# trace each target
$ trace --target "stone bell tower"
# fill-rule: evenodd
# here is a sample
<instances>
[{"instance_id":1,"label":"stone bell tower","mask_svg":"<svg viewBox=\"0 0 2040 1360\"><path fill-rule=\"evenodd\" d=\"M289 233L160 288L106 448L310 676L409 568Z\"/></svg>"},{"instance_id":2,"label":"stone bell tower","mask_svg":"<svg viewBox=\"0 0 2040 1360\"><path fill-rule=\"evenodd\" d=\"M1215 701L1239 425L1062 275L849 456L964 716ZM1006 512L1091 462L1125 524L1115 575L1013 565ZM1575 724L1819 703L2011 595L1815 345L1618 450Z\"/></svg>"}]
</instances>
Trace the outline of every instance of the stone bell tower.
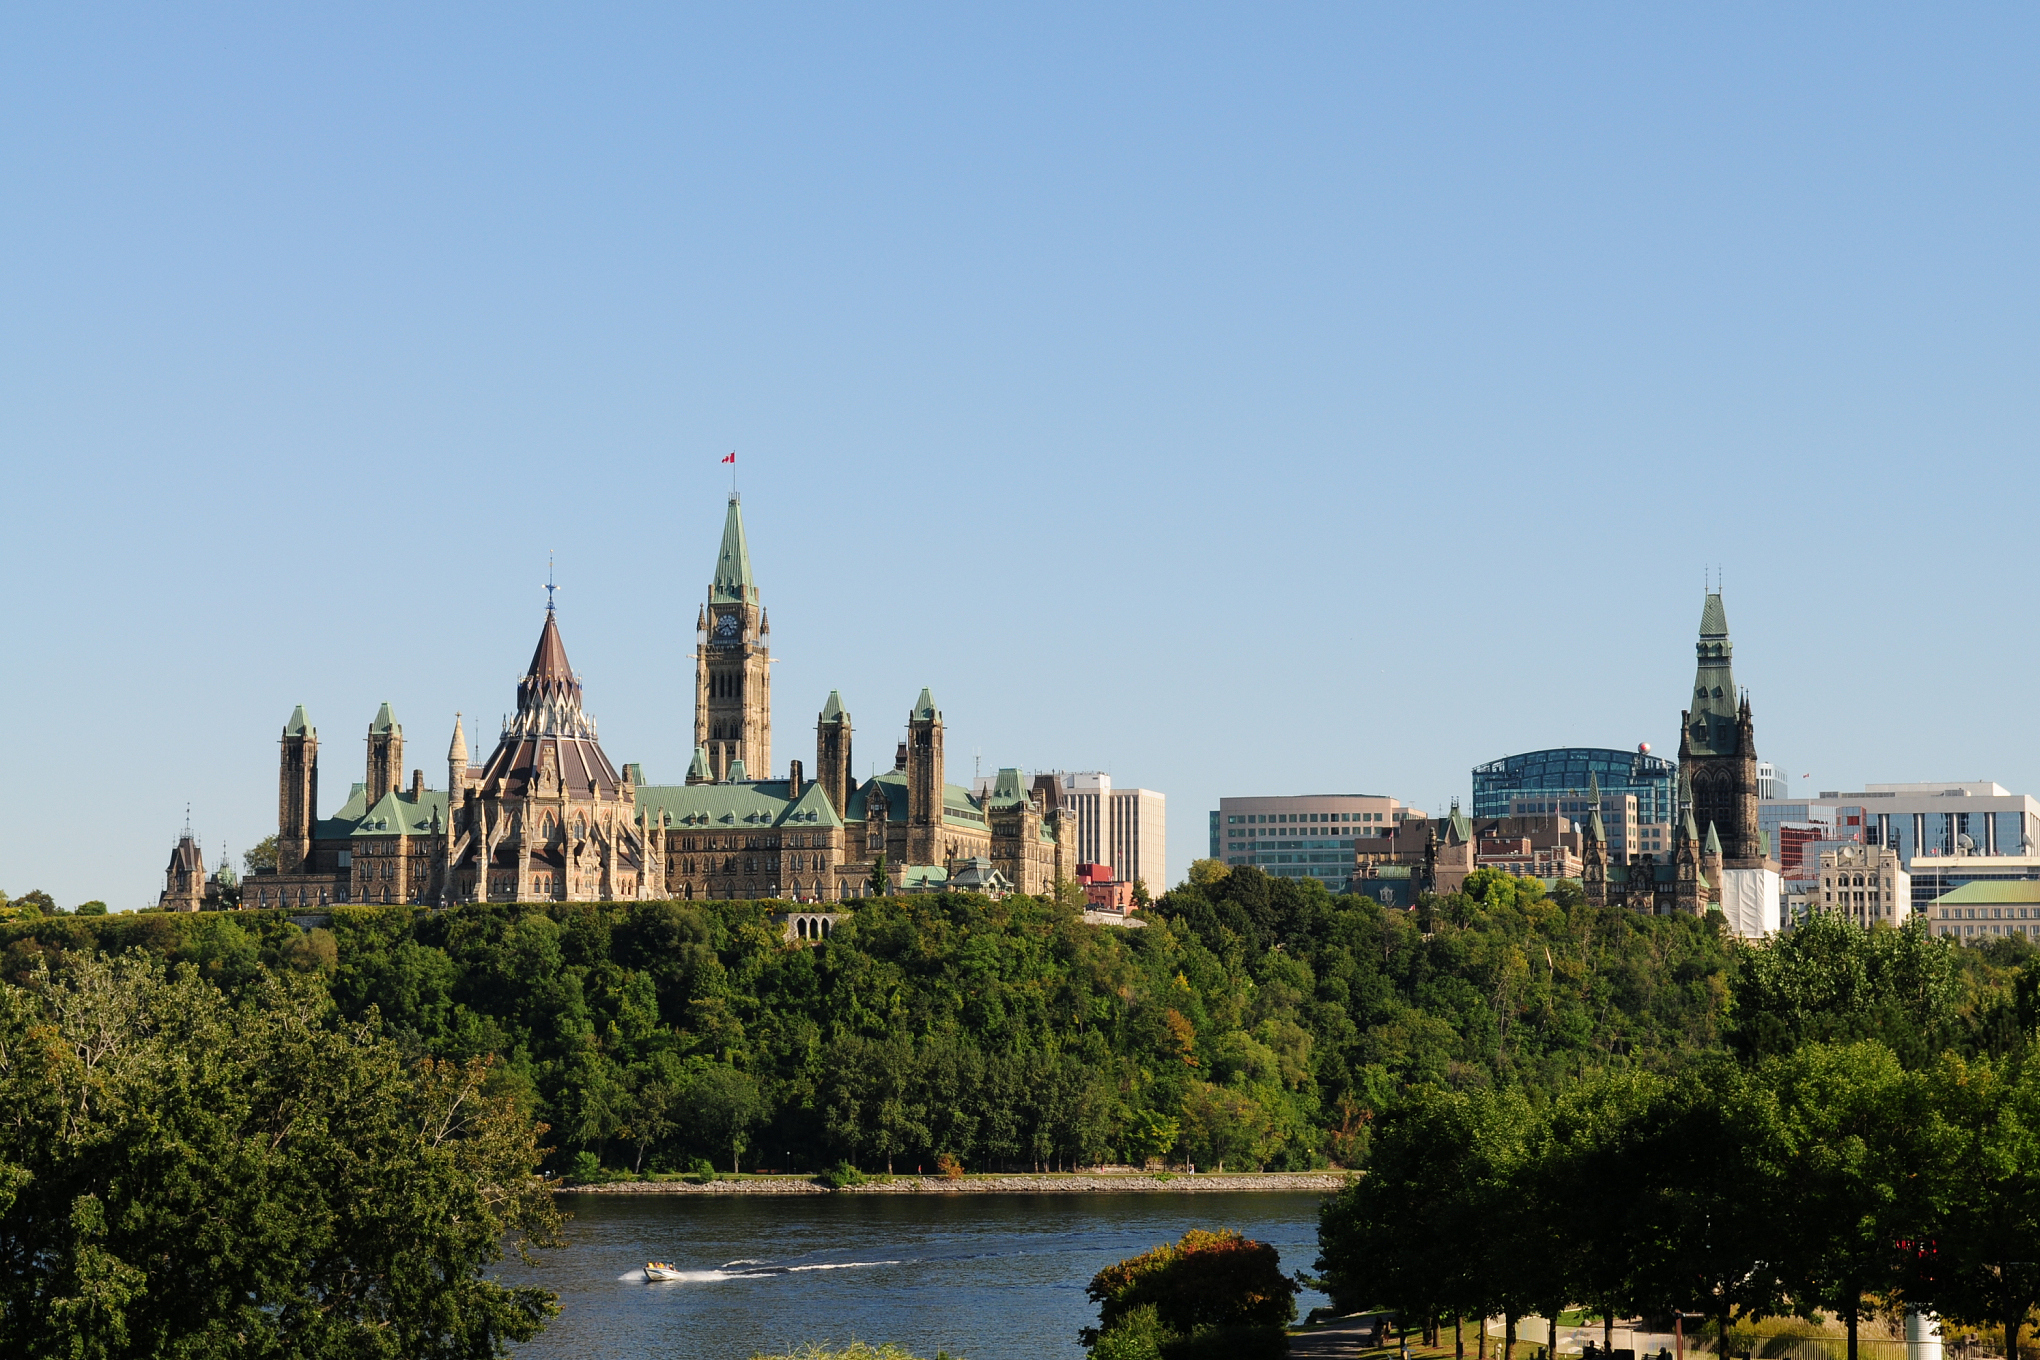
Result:
<instances>
[{"instance_id":1,"label":"stone bell tower","mask_svg":"<svg viewBox=\"0 0 2040 1360\"><path fill-rule=\"evenodd\" d=\"M283 730L280 745L278 834L277 839L278 873L295 874L303 872L311 853L311 838L318 802L317 732L309 723L303 705L297 705Z\"/></svg>"},{"instance_id":2,"label":"stone bell tower","mask_svg":"<svg viewBox=\"0 0 2040 1360\"><path fill-rule=\"evenodd\" d=\"M383 702L370 726L367 738L366 790L367 806L373 808L384 796L401 788L403 781L403 742L402 727L396 722L389 702Z\"/></svg>"},{"instance_id":3,"label":"stone bell tower","mask_svg":"<svg viewBox=\"0 0 2040 1360\"><path fill-rule=\"evenodd\" d=\"M839 817L847 815L849 795L854 781L852 770L852 718L841 703L839 692L832 690L817 721L816 779Z\"/></svg>"},{"instance_id":4,"label":"stone bell tower","mask_svg":"<svg viewBox=\"0 0 2040 1360\"><path fill-rule=\"evenodd\" d=\"M939 843L942 825L945 782L942 718L929 689L923 688L909 717L906 768L908 787L908 824L907 865L940 864Z\"/></svg>"},{"instance_id":5,"label":"stone bell tower","mask_svg":"<svg viewBox=\"0 0 2040 1360\"><path fill-rule=\"evenodd\" d=\"M707 601L697 620L697 676L695 745L706 752L710 774L717 781L727 778L733 765L742 761L748 779L765 780L771 771L769 623L752 576L739 497L733 492L729 499L721 545Z\"/></svg>"}]
</instances>

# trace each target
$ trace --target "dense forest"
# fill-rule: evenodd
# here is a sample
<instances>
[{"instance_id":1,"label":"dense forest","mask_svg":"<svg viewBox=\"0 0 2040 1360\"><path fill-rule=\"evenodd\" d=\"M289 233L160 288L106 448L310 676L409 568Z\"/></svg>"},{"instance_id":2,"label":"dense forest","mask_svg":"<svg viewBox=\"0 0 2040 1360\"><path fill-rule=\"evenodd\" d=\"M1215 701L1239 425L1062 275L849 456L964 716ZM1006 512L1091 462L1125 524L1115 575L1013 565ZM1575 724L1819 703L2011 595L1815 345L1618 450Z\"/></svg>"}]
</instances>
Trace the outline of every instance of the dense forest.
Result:
<instances>
[{"instance_id":1,"label":"dense forest","mask_svg":"<svg viewBox=\"0 0 2040 1360\"><path fill-rule=\"evenodd\" d=\"M545 1124L555 1171L816 1170L845 1160L866 1170L911 1169L950 1157L971 1170L1187 1160L1201 1167L1295 1169L1364 1163L1374 1127L1419 1091L1516 1090L1535 1102L1591 1074L1676 1072L1715 1053L1790 1044L1833 1008L1823 988L1870 989L1845 1011L1859 1038L1896 1025L1863 978L1781 975L1767 951L1726 938L1712 919L1655 917L1587 906L1577 891L1479 871L1460 892L1402 911L1298 882L1202 863L1196 877L1155 902L1147 929L1088 926L1070 901L935 895L860 900L828 940L788 943L769 902L649 903L338 909L309 932L276 913L44 917L0 930L0 966L15 981L61 953L143 951L192 968L233 998L251 992L270 970L322 979L342 1018L378 1017L382 1033L413 1055L458 1063L493 1055L492 1094L513 1097ZM2022 1024L2024 945L1953 951L1919 934L1886 932L1903 985L1936 989L1934 1035L1891 1033L1895 1042L1986 1053Z\"/></svg>"}]
</instances>

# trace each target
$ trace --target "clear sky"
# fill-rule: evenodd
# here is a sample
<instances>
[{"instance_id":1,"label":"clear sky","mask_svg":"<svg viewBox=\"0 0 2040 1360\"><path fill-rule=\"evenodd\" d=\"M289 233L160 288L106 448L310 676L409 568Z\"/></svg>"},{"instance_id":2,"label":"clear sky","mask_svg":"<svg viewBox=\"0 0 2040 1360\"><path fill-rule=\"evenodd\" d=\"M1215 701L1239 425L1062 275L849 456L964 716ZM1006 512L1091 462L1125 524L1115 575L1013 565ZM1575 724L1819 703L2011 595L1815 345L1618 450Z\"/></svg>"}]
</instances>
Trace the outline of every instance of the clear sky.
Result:
<instances>
[{"instance_id":1,"label":"clear sky","mask_svg":"<svg viewBox=\"0 0 2040 1360\"><path fill-rule=\"evenodd\" d=\"M2030 7L1728 6L370 6L12 6L0 14L0 461L8 656L0 672L0 887L130 908L152 900L187 804L210 857L274 830L276 736L299 701L321 731L324 812L360 777L366 724L387 699L435 786L456 709L494 733L539 630L548 550L557 554L562 631L611 757L677 781L691 750L691 631L712 565L735 448L758 578L774 624L776 761L812 756L813 715L836 687L855 717L859 766L886 761L922 684L946 710L951 779L998 766L1097 768L1168 794L1172 880L1203 847L1218 796L1357 790L1442 808L1482 759L1559 744L1674 747L1706 572L1719 567L1761 750L1811 790L1889 780L1987 778L2036 792L2034 573L2039 12Z\"/></svg>"}]
</instances>

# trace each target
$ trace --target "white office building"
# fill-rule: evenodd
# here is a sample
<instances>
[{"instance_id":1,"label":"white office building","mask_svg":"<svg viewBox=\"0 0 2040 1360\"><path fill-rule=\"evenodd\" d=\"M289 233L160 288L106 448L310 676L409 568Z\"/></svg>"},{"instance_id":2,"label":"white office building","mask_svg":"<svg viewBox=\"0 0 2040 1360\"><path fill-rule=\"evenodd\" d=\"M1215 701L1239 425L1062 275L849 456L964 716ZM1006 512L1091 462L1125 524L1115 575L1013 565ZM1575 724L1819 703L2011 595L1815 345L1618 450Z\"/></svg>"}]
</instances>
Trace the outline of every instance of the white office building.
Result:
<instances>
[{"instance_id":1,"label":"white office building","mask_svg":"<svg viewBox=\"0 0 2040 1360\"><path fill-rule=\"evenodd\" d=\"M1166 889L1166 803L1164 794L1143 788L1115 788L1108 772L1055 772L1062 785L1062 804L1074 813L1077 833L1077 862L1111 866L1116 880L1142 883L1157 896Z\"/></svg>"}]
</instances>

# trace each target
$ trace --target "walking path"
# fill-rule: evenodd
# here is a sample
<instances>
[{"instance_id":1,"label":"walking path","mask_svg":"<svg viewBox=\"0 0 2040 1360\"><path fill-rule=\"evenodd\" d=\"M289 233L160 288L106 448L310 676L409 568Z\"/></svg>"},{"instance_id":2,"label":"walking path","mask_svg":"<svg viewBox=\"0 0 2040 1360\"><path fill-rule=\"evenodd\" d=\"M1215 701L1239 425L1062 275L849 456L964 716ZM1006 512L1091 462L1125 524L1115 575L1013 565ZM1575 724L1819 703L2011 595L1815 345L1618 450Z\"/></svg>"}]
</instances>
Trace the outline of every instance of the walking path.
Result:
<instances>
[{"instance_id":1,"label":"walking path","mask_svg":"<svg viewBox=\"0 0 2040 1360\"><path fill-rule=\"evenodd\" d=\"M555 1187L561 1194L710 1195L755 1195L957 1193L1054 1194L1305 1192L1332 1193L1348 1180L1345 1172L1311 1172L1307 1173L1204 1173L1161 1176L1145 1173L1103 1173L968 1175L954 1179L937 1176L900 1175L833 1192L806 1176L760 1176L698 1184L690 1181L637 1181Z\"/></svg>"}]
</instances>

